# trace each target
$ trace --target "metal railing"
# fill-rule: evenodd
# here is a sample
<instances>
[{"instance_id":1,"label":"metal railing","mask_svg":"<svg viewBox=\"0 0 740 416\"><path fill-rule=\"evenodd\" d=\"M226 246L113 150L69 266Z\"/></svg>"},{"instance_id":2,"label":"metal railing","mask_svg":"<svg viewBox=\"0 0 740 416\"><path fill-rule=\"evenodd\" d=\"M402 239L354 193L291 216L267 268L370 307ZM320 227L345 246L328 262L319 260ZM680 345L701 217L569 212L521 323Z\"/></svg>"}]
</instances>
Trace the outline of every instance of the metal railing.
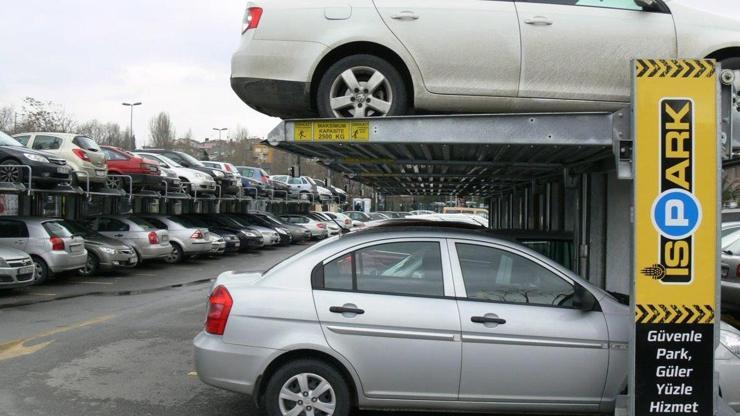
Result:
<instances>
[{"instance_id":1,"label":"metal railing","mask_svg":"<svg viewBox=\"0 0 740 416\"><path fill-rule=\"evenodd\" d=\"M29 169L28 170L28 183L27 194L29 197L32 193L32 169L30 166L26 165L0 165L0 167ZM20 180L20 175L19 177L19 182L17 183L21 183ZM16 183L14 182L5 182L8 183Z\"/></svg>"},{"instance_id":2,"label":"metal railing","mask_svg":"<svg viewBox=\"0 0 740 416\"><path fill-rule=\"evenodd\" d=\"M129 188L128 197L129 203L132 201L133 197L133 180L132 176L128 175L107 175L108 178L125 178L129 180ZM89 186L89 177L88 179L88 188Z\"/></svg>"}]
</instances>

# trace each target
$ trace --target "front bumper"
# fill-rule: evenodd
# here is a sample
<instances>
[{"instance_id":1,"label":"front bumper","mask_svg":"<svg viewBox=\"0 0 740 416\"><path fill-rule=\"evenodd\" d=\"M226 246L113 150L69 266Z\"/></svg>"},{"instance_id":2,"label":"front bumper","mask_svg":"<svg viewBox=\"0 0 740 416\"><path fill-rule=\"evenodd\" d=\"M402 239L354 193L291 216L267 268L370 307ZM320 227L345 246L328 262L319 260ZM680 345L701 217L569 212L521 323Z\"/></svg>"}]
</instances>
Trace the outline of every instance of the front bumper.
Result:
<instances>
[{"instance_id":1,"label":"front bumper","mask_svg":"<svg viewBox=\"0 0 740 416\"><path fill-rule=\"evenodd\" d=\"M71 182L71 167L67 165L59 165L51 163L43 163L30 161L20 163L30 167L32 181L41 184L50 184L67 183ZM22 167L21 172L22 183L27 183L28 179L28 170Z\"/></svg>"},{"instance_id":2,"label":"front bumper","mask_svg":"<svg viewBox=\"0 0 740 416\"><path fill-rule=\"evenodd\" d=\"M4 289L26 287L34 284L34 268L33 263L31 263L21 267L14 267L0 268L0 288ZM19 273L23 269L28 269L23 271L23 273Z\"/></svg>"},{"instance_id":3,"label":"front bumper","mask_svg":"<svg viewBox=\"0 0 740 416\"><path fill-rule=\"evenodd\" d=\"M108 254L101 251L97 251L90 249L87 250L94 252L98 257L100 262L99 267L103 270L110 270L116 268L129 268L137 266L137 256L133 250L124 251L117 249L115 254Z\"/></svg>"},{"instance_id":4,"label":"front bumper","mask_svg":"<svg viewBox=\"0 0 740 416\"><path fill-rule=\"evenodd\" d=\"M257 379L265 365L278 351L272 349L243 346L224 343L222 337L216 336L202 332L193 339L195 369L201 381L209 385L236 392L247 394L252 394Z\"/></svg>"},{"instance_id":5,"label":"front bumper","mask_svg":"<svg viewBox=\"0 0 740 416\"><path fill-rule=\"evenodd\" d=\"M210 251L212 246L211 241L207 240L199 240L195 241L191 240L186 240L184 244L183 250L186 255L194 255L206 253Z\"/></svg>"}]
</instances>

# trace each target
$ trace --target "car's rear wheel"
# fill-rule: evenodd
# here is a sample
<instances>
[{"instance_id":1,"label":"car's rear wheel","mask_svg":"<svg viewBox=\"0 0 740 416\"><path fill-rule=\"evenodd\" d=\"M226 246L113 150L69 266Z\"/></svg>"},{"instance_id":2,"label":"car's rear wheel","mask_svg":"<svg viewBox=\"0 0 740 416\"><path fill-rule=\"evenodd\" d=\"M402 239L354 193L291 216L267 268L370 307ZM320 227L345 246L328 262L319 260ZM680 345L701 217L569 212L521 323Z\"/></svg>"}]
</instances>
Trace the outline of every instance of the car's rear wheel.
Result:
<instances>
[{"instance_id":1,"label":"car's rear wheel","mask_svg":"<svg viewBox=\"0 0 740 416\"><path fill-rule=\"evenodd\" d=\"M165 262L169 264L177 264L182 262L184 258L184 253L182 248L177 243L171 242L172 250L170 254L165 258Z\"/></svg>"},{"instance_id":2,"label":"car's rear wheel","mask_svg":"<svg viewBox=\"0 0 740 416\"><path fill-rule=\"evenodd\" d=\"M21 181L22 175L21 168L13 165L21 165L17 160L10 159L6 159L0 163L0 182L17 183Z\"/></svg>"},{"instance_id":3,"label":"car's rear wheel","mask_svg":"<svg viewBox=\"0 0 740 416\"><path fill-rule=\"evenodd\" d=\"M35 267L35 284L39 284L44 282L51 278L52 276L51 272L46 263L43 259L37 256L31 256Z\"/></svg>"},{"instance_id":4,"label":"car's rear wheel","mask_svg":"<svg viewBox=\"0 0 740 416\"><path fill-rule=\"evenodd\" d=\"M340 60L331 66L322 77L317 90L317 105L320 117L329 118L344 118L381 117L407 114L408 108L408 96L404 79L396 68L386 60L372 55L361 54L347 57Z\"/></svg>"},{"instance_id":5,"label":"car's rear wheel","mask_svg":"<svg viewBox=\"0 0 740 416\"><path fill-rule=\"evenodd\" d=\"M722 69L740 70L740 57L733 57L731 58L727 58L720 61L722 65Z\"/></svg>"},{"instance_id":6,"label":"car's rear wheel","mask_svg":"<svg viewBox=\"0 0 740 416\"><path fill-rule=\"evenodd\" d=\"M86 277L95 275L99 271L100 262L97 256L91 252L88 252L87 260L85 265L86 266L79 270L79 274Z\"/></svg>"},{"instance_id":7,"label":"car's rear wheel","mask_svg":"<svg viewBox=\"0 0 740 416\"><path fill-rule=\"evenodd\" d=\"M116 189L114 190L122 189L123 185L123 181L121 177L114 177L108 176L106 180L106 186L110 189Z\"/></svg>"},{"instance_id":8,"label":"car's rear wheel","mask_svg":"<svg viewBox=\"0 0 740 416\"><path fill-rule=\"evenodd\" d=\"M298 360L289 363L280 368L270 377L265 391L264 402L268 416L348 416L350 409L350 396L348 386L341 374L332 366L317 360Z\"/></svg>"}]
</instances>

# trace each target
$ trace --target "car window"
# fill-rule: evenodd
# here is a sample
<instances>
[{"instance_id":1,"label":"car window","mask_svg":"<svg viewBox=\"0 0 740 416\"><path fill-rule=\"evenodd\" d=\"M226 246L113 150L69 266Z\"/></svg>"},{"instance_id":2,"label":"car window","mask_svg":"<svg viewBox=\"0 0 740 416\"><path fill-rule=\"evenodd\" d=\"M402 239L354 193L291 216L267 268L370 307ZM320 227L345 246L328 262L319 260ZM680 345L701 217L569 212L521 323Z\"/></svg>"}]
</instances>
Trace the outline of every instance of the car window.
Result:
<instances>
[{"instance_id":1,"label":"car window","mask_svg":"<svg viewBox=\"0 0 740 416\"><path fill-rule=\"evenodd\" d=\"M522 2L533 3L555 4L560 5L580 6L587 7L594 7L629 10L642 11L645 9L641 6L637 5L634 0L518 0Z\"/></svg>"},{"instance_id":2,"label":"car window","mask_svg":"<svg viewBox=\"0 0 740 416\"><path fill-rule=\"evenodd\" d=\"M115 219L109 218L101 218L98 222L98 231L107 232L125 232L130 230L130 226L121 221Z\"/></svg>"},{"instance_id":3,"label":"car window","mask_svg":"<svg viewBox=\"0 0 740 416\"><path fill-rule=\"evenodd\" d=\"M175 153L166 153L166 157L184 166L186 166L182 163L184 162L182 157L181 156Z\"/></svg>"},{"instance_id":4,"label":"car window","mask_svg":"<svg viewBox=\"0 0 740 416\"><path fill-rule=\"evenodd\" d=\"M148 217L144 220L149 224L150 224L159 229L167 230L168 228L166 224L158 219Z\"/></svg>"},{"instance_id":5,"label":"car window","mask_svg":"<svg viewBox=\"0 0 740 416\"><path fill-rule=\"evenodd\" d=\"M740 230L740 226L736 226L738 227L733 227L723 228L721 231L721 238L725 237L735 232L736 231Z\"/></svg>"},{"instance_id":6,"label":"car window","mask_svg":"<svg viewBox=\"0 0 740 416\"><path fill-rule=\"evenodd\" d=\"M156 227L146 220L143 219L138 217L128 217L128 220L132 222L142 228L143 230L148 231L152 231L158 228Z\"/></svg>"},{"instance_id":7,"label":"car window","mask_svg":"<svg viewBox=\"0 0 740 416\"><path fill-rule=\"evenodd\" d=\"M73 236L73 233L58 222L53 221L49 221L42 224L43 228L46 230L50 237L68 238Z\"/></svg>"},{"instance_id":8,"label":"car window","mask_svg":"<svg viewBox=\"0 0 740 416\"><path fill-rule=\"evenodd\" d=\"M56 150L60 149L63 141L61 138L53 136L37 135L34 140L32 148L36 150Z\"/></svg>"},{"instance_id":9,"label":"car window","mask_svg":"<svg viewBox=\"0 0 740 416\"><path fill-rule=\"evenodd\" d=\"M76 136L72 142L79 147L83 149L90 150L95 150L99 151L101 149L96 142L90 138L85 136Z\"/></svg>"},{"instance_id":10,"label":"car window","mask_svg":"<svg viewBox=\"0 0 740 416\"><path fill-rule=\"evenodd\" d=\"M288 184L293 185L299 185L303 183L300 178L291 178L288 180Z\"/></svg>"},{"instance_id":11,"label":"car window","mask_svg":"<svg viewBox=\"0 0 740 416\"><path fill-rule=\"evenodd\" d=\"M510 252L491 247L471 244L457 243L456 248L468 299L482 300L498 302L567 307L572 307L574 286L550 271L531 260Z\"/></svg>"},{"instance_id":12,"label":"car window","mask_svg":"<svg viewBox=\"0 0 740 416\"><path fill-rule=\"evenodd\" d=\"M102 151L105 155L108 160L115 161L123 161L128 160L128 159L125 155L111 149L105 148L103 148Z\"/></svg>"},{"instance_id":13,"label":"car window","mask_svg":"<svg viewBox=\"0 0 740 416\"><path fill-rule=\"evenodd\" d=\"M328 289L347 290L351 286L355 291L401 295L444 296L444 287L440 245L436 242L404 242L381 244L361 249L328 263L324 268L324 287Z\"/></svg>"},{"instance_id":14,"label":"car window","mask_svg":"<svg viewBox=\"0 0 740 416\"><path fill-rule=\"evenodd\" d=\"M0 220L0 238L13 238L28 237L28 232L27 227L25 223L19 221L5 220Z\"/></svg>"},{"instance_id":15,"label":"car window","mask_svg":"<svg viewBox=\"0 0 740 416\"><path fill-rule=\"evenodd\" d=\"M27 146L31 136L29 135L25 135L21 136L18 136L14 137L15 140L24 146Z\"/></svg>"},{"instance_id":16,"label":"car window","mask_svg":"<svg viewBox=\"0 0 740 416\"><path fill-rule=\"evenodd\" d=\"M519 241L521 244L555 261L569 270L575 271L575 264L574 257L575 257L573 241L565 240L549 240L527 239Z\"/></svg>"}]
</instances>

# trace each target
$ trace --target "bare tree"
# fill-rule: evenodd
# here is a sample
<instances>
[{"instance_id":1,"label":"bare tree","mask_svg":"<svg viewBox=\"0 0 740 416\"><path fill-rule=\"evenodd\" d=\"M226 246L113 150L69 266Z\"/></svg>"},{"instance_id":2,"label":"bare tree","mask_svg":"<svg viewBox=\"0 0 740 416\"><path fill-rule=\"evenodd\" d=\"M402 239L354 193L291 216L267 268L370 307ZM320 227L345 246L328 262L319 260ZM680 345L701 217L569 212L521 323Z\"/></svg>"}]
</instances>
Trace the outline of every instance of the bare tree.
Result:
<instances>
[{"instance_id":1,"label":"bare tree","mask_svg":"<svg viewBox=\"0 0 740 416\"><path fill-rule=\"evenodd\" d=\"M103 123L96 120L92 120L80 125L77 130L80 133L85 134L95 140L98 144L107 145L124 148L128 148L128 131L124 132L117 123Z\"/></svg>"},{"instance_id":2,"label":"bare tree","mask_svg":"<svg viewBox=\"0 0 740 416\"><path fill-rule=\"evenodd\" d=\"M15 112L12 106L5 106L0 109L0 131L8 133L15 133Z\"/></svg>"},{"instance_id":3,"label":"bare tree","mask_svg":"<svg viewBox=\"0 0 740 416\"><path fill-rule=\"evenodd\" d=\"M161 148L168 149L172 148L175 143L175 130L173 126L169 114L162 112L150 120L150 134L152 142L152 146L156 148Z\"/></svg>"},{"instance_id":4,"label":"bare tree","mask_svg":"<svg viewBox=\"0 0 740 416\"><path fill-rule=\"evenodd\" d=\"M25 97L23 107L23 119L19 120L19 124L16 130L21 131L71 132L77 127L75 121L66 113L62 107L52 102L43 102L31 97Z\"/></svg>"}]
</instances>

